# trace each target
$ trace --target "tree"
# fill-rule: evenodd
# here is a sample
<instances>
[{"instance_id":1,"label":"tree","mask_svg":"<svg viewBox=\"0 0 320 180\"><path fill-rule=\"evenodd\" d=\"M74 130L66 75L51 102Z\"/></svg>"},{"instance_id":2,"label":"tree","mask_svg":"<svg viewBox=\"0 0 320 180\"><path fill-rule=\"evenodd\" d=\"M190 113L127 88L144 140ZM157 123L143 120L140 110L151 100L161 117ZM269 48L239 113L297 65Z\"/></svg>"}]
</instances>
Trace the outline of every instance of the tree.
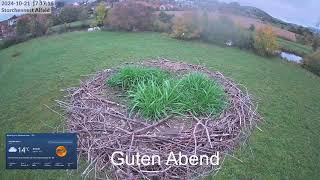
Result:
<instances>
[{"instance_id":1,"label":"tree","mask_svg":"<svg viewBox=\"0 0 320 180\"><path fill-rule=\"evenodd\" d=\"M16 30L17 35L22 36L23 36L30 32L29 20L26 18L22 18L17 21Z\"/></svg>"},{"instance_id":2,"label":"tree","mask_svg":"<svg viewBox=\"0 0 320 180\"><path fill-rule=\"evenodd\" d=\"M79 20L80 15L82 11L82 8L79 7L67 6L63 8L62 8L60 13L59 18L62 23L68 23Z\"/></svg>"},{"instance_id":3,"label":"tree","mask_svg":"<svg viewBox=\"0 0 320 180\"><path fill-rule=\"evenodd\" d=\"M312 45L313 50L316 51L320 45L320 38L319 37L315 37L313 40Z\"/></svg>"},{"instance_id":4,"label":"tree","mask_svg":"<svg viewBox=\"0 0 320 180\"><path fill-rule=\"evenodd\" d=\"M56 1L55 4L56 4L56 8L60 8L64 7L65 3L64 2L59 0L60 1Z\"/></svg>"},{"instance_id":5,"label":"tree","mask_svg":"<svg viewBox=\"0 0 320 180\"><path fill-rule=\"evenodd\" d=\"M276 36L271 27L267 26L269 27L267 27L257 30L256 34L254 38L254 48L258 54L262 55L263 56L270 56L275 55L278 49L278 45L276 40Z\"/></svg>"},{"instance_id":6,"label":"tree","mask_svg":"<svg viewBox=\"0 0 320 180\"><path fill-rule=\"evenodd\" d=\"M84 20L88 19L88 13L89 15L88 9L84 8L82 8L80 13L79 14L78 19L83 21Z\"/></svg>"},{"instance_id":7,"label":"tree","mask_svg":"<svg viewBox=\"0 0 320 180\"><path fill-rule=\"evenodd\" d=\"M172 34L171 34L174 38L181 39L194 39L199 38L201 33L200 22L200 17L197 13L193 12L185 12L182 16L176 17L173 22L172 30Z\"/></svg>"},{"instance_id":8,"label":"tree","mask_svg":"<svg viewBox=\"0 0 320 180\"><path fill-rule=\"evenodd\" d=\"M236 41L239 29L237 28L236 27L231 19L225 16L221 16L217 18L209 21L207 26L203 26L203 28L201 36L204 40L212 43L220 45L224 45L228 42L232 42L231 43L233 46L235 42Z\"/></svg>"},{"instance_id":9,"label":"tree","mask_svg":"<svg viewBox=\"0 0 320 180\"><path fill-rule=\"evenodd\" d=\"M209 23L209 16L207 11L204 11L201 18L201 21L202 25L201 23L202 32L203 32L208 29Z\"/></svg>"},{"instance_id":10,"label":"tree","mask_svg":"<svg viewBox=\"0 0 320 180\"><path fill-rule=\"evenodd\" d=\"M96 24L100 26L103 25L105 19L107 15L107 10L105 4L102 2L97 6L95 14L96 18Z\"/></svg>"},{"instance_id":11,"label":"tree","mask_svg":"<svg viewBox=\"0 0 320 180\"><path fill-rule=\"evenodd\" d=\"M174 16L175 15L170 15L166 13L163 11L162 10L159 14L159 20L164 23L170 23L172 19Z\"/></svg>"},{"instance_id":12,"label":"tree","mask_svg":"<svg viewBox=\"0 0 320 180\"><path fill-rule=\"evenodd\" d=\"M34 16L31 18L30 25L30 31L32 35L32 36L37 37L37 36L41 36L45 33L46 29L45 30L45 25L40 22L37 18L38 17Z\"/></svg>"},{"instance_id":13,"label":"tree","mask_svg":"<svg viewBox=\"0 0 320 180\"><path fill-rule=\"evenodd\" d=\"M127 1L129 2L123 2L112 8L111 13L108 18L108 22L105 23L109 24L112 28L125 30L130 31L140 30L141 31L148 30L152 29L152 25L153 19L154 18L153 11L151 8L140 3L138 3L131 1Z\"/></svg>"},{"instance_id":14,"label":"tree","mask_svg":"<svg viewBox=\"0 0 320 180\"><path fill-rule=\"evenodd\" d=\"M119 2L119 0L106 0L106 2L111 3L111 8L113 8L114 7L114 3Z\"/></svg>"},{"instance_id":15,"label":"tree","mask_svg":"<svg viewBox=\"0 0 320 180\"><path fill-rule=\"evenodd\" d=\"M318 51L314 53L305 57L303 63L303 67L316 74L319 76L320 76L320 51Z\"/></svg>"},{"instance_id":16,"label":"tree","mask_svg":"<svg viewBox=\"0 0 320 180\"><path fill-rule=\"evenodd\" d=\"M249 30L253 32L254 30L255 32L255 27L252 23L249 28Z\"/></svg>"}]
</instances>

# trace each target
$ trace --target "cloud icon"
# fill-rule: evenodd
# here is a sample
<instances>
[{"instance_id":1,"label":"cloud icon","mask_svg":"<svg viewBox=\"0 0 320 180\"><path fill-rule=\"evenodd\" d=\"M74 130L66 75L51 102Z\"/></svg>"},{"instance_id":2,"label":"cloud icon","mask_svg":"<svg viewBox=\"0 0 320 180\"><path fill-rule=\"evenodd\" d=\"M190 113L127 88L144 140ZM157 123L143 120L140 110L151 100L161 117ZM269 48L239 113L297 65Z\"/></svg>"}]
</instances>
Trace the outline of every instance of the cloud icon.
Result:
<instances>
[{"instance_id":1,"label":"cloud icon","mask_svg":"<svg viewBox=\"0 0 320 180\"><path fill-rule=\"evenodd\" d=\"M8 151L9 152L17 152L17 149L14 147L10 147Z\"/></svg>"}]
</instances>

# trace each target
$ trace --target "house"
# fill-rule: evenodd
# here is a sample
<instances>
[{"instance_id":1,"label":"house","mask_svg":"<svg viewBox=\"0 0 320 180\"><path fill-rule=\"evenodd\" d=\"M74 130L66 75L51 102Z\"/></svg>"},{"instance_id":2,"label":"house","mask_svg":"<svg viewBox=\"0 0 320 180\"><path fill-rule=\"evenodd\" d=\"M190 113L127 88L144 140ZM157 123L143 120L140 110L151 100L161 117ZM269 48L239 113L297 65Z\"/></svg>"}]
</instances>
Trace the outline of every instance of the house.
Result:
<instances>
[{"instance_id":1,"label":"house","mask_svg":"<svg viewBox=\"0 0 320 180\"><path fill-rule=\"evenodd\" d=\"M4 38L8 38L11 37L16 36L16 25L19 19L28 18L29 20L30 16L31 15L25 14L24 15L18 16L15 15L8 19L0 22L0 37Z\"/></svg>"},{"instance_id":2,"label":"house","mask_svg":"<svg viewBox=\"0 0 320 180\"><path fill-rule=\"evenodd\" d=\"M12 26L7 25L9 24L7 20L5 21L0 22L0 30L1 38L6 38L15 36L15 28Z\"/></svg>"},{"instance_id":3,"label":"house","mask_svg":"<svg viewBox=\"0 0 320 180\"><path fill-rule=\"evenodd\" d=\"M13 16L7 20L8 26L11 26L12 27L16 25L18 17L15 15Z\"/></svg>"}]
</instances>

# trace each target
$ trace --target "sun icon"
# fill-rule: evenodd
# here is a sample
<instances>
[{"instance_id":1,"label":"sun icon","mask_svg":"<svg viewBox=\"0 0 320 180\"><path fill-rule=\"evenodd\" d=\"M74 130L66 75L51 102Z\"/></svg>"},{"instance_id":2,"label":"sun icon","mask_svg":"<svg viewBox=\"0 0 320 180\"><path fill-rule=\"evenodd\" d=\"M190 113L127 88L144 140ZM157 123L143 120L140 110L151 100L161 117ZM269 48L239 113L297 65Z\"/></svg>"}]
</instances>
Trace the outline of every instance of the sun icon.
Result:
<instances>
[{"instance_id":1,"label":"sun icon","mask_svg":"<svg viewBox=\"0 0 320 180\"><path fill-rule=\"evenodd\" d=\"M67 154L67 150L65 146L58 146L56 149L56 155L59 157L65 157Z\"/></svg>"}]
</instances>

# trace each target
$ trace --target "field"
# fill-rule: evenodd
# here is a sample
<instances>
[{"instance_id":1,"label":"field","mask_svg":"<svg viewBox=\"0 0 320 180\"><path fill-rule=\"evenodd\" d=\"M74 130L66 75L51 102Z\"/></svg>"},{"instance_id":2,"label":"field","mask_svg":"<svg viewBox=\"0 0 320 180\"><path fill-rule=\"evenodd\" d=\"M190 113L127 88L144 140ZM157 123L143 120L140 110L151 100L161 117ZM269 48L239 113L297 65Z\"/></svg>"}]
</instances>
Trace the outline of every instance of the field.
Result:
<instances>
[{"instance_id":1,"label":"field","mask_svg":"<svg viewBox=\"0 0 320 180\"><path fill-rule=\"evenodd\" d=\"M264 122L260 126L262 131L256 130L249 141L250 146L246 146L236 151L235 155L241 162L229 156L216 178L221 179L317 179L320 175L320 143L319 139L320 133L320 78L307 71L293 64L283 61L278 58L270 59L257 56L248 51L244 51L234 48L224 48L195 41L181 41L172 39L165 35L155 33L87 32L74 32L34 39L0 51L0 152L4 152L4 135L8 132L53 132L52 127L62 123L60 117L49 110L44 105L55 106L54 100L63 98L63 94L60 89L79 85L79 79L83 79L85 75L126 62L161 57L176 60L181 60L191 63L200 64L221 72L247 87L249 91L259 102L259 111L264 118ZM81 168L78 173L67 171L31 171L5 170L3 161L0 165L0 179L79 179Z\"/></svg>"},{"instance_id":2,"label":"field","mask_svg":"<svg viewBox=\"0 0 320 180\"><path fill-rule=\"evenodd\" d=\"M313 52L312 47L305 45L300 44L290 41L280 38L278 38L277 41L282 50L295 53L295 54L303 56L310 54Z\"/></svg>"}]
</instances>

